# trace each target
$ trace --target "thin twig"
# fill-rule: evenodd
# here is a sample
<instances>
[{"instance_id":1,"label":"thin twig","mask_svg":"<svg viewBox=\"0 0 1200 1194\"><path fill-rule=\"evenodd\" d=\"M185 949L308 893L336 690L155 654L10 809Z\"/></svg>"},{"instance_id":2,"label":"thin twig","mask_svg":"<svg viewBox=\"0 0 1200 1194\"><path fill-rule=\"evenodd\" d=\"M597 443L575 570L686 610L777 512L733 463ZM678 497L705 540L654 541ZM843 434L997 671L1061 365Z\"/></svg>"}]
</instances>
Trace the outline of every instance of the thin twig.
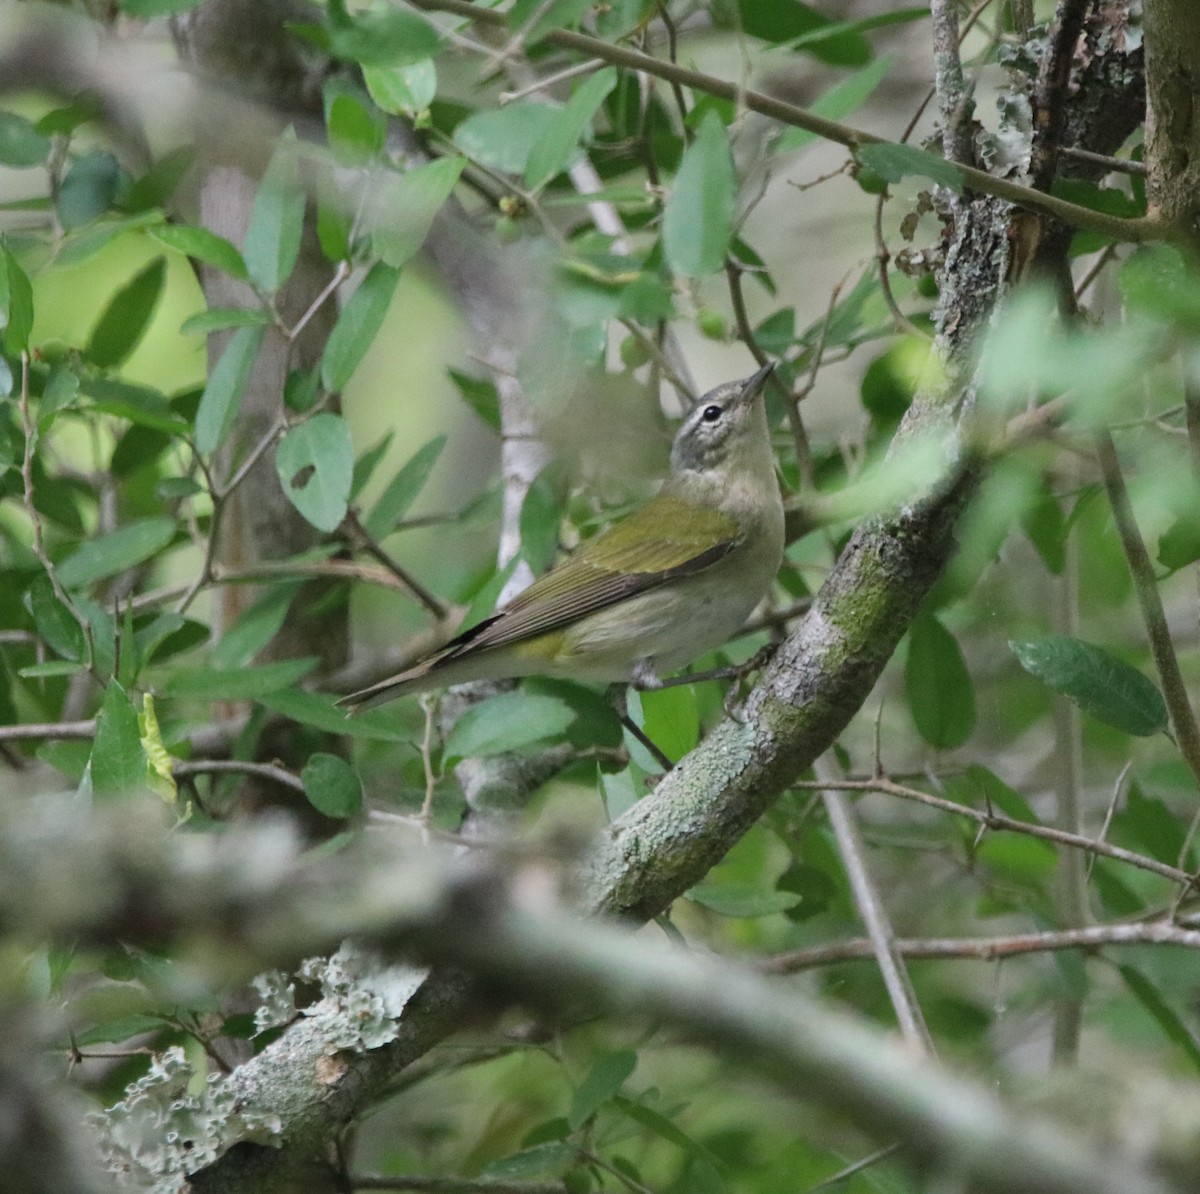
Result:
<instances>
[{"instance_id":1,"label":"thin twig","mask_svg":"<svg viewBox=\"0 0 1200 1194\"><path fill-rule=\"evenodd\" d=\"M808 1189L804 1194L818 1194L852 1177L892 1155L898 1152L900 1146L896 1143L879 1149L848 1165Z\"/></svg>"},{"instance_id":2,"label":"thin twig","mask_svg":"<svg viewBox=\"0 0 1200 1194\"><path fill-rule=\"evenodd\" d=\"M52 723L29 723L7 726L0 726L0 742L24 740L90 740L95 737L96 723L94 719Z\"/></svg>"},{"instance_id":3,"label":"thin twig","mask_svg":"<svg viewBox=\"0 0 1200 1194\"><path fill-rule=\"evenodd\" d=\"M328 283L314 299L308 308L291 328L284 329L284 333L289 342L295 341L324 304L350 275L351 269L349 262L341 259Z\"/></svg>"},{"instance_id":4,"label":"thin twig","mask_svg":"<svg viewBox=\"0 0 1200 1194\"><path fill-rule=\"evenodd\" d=\"M1129 760L1121 770L1113 787L1113 791L1109 801L1101 827L1095 840L1102 842L1106 839L1116 809L1124 798L1128 788L1129 778L1134 761ZM1094 851L1088 858L1086 874L1086 879L1090 881L1096 858Z\"/></svg>"},{"instance_id":5,"label":"thin twig","mask_svg":"<svg viewBox=\"0 0 1200 1194\"><path fill-rule=\"evenodd\" d=\"M803 487L810 490L814 487L811 444L799 408L798 400L790 393L774 373L768 382L781 392L793 439L798 471ZM742 284L743 266L731 255L726 255L725 270L732 308L739 335L760 367L768 363L769 358L758 344L749 321Z\"/></svg>"},{"instance_id":6,"label":"thin twig","mask_svg":"<svg viewBox=\"0 0 1200 1194\"><path fill-rule=\"evenodd\" d=\"M868 868L865 852L848 800L842 792L826 789L822 797L846 872L857 909L870 938L874 955L904 1039L916 1055L932 1058L937 1054L929 1031L901 957L895 947L895 937L890 920ZM835 778L827 760L822 756L813 767L819 781Z\"/></svg>"},{"instance_id":7,"label":"thin twig","mask_svg":"<svg viewBox=\"0 0 1200 1194\"><path fill-rule=\"evenodd\" d=\"M1067 930L1038 932L983 938L899 938L893 943L896 950L909 960L940 960L951 959L992 961L1002 958L1038 953L1078 949L1094 950L1106 946L1163 945L1200 950L1200 930L1185 928L1163 920L1145 923L1099 925ZM852 961L869 961L875 958L875 946L869 938L858 938L781 953L764 960L761 968L770 973L790 973Z\"/></svg>"},{"instance_id":8,"label":"thin twig","mask_svg":"<svg viewBox=\"0 0 1200 1194\"><path fill-rule=\"evenodd\" d=\"M1149 171L1146 163L1129 159L1115 157L1072 146L1061 146L1058 151L1060 155L1088 164L1105 167L1111 171L1144 178Z\"/></svg>"},{"instance_id":9,"label":"thin twig","mask_svg":"<svg viewBox=\"0 0 1200 1194\"><path fill-rule=\"evenodd\" d=\"M279 764L237 760L222 760L209 759L177 761L173 762L172 772L178 779L206 773L227 773L252 775L278 783L300 793L304 793L305 789L300 777Z\"/></svg>"},{"instance_id":10,"label":"thin twig","mask_svg":"<svg viewBox=\"0 0 1200 1194\"><path fill-rule=\"evenodd\" d=\"M1111 434L1103 430L1096 434L1096 448L1114 520L1135 587L1175 737L1184 760L1200 791L1200 733L1174 649L1152 564L1136 522Z\"/></svg>"},{"instance_id":11,"label":"thin twig","mask_svg":"<svg viewBox=\"0 0 1200 1194\"><path fill-rule=\"evenodd\" d=\"M973 103L965 85L959 48L960 40L958 21L957 0L930 0L935 68L935 89L939 106L943 152L947 160L970 165L974 158L971 125Z\"/></svg>"},{"instance_id":12,"label":"thin twig","mask_svg":"<svg viewBox=\"0 0 1200 1194\"><path fill-rule=\"evenodd\" d=\"M528 95L549 89L561 83L583 75L592 73L598 68L604 65L602 59L594 58L570 66L547 76L535 79L515 90L501 92L497 98L499 106L503 106Z\"/></svg>"},{"instance_id":13,"label":"thin twig","mask_svg":"<svg viewBox=\"0 0 1200 1194\"><path fill-rule=\"evenodd\" d=\"M432 746L434 721L437 704L437 697L431 694L424 694L421 699L421 704L424 714L424 727L421 745L421 755L425 780L425 790L420 815L421 821L427 824L431 818L437 780L437 775L432 764Z\"/></svg>"},{"instance_id":14,"label":"thin twig","mask_svg":"<svg viewBox=\"0 0 1200 1194\"><path fill-rule=\"evenodd\" d=\"M358 549L364 551L395 577L398 583L415 597L438 622L444 621L450 612L448 606L387 554L362 524L355 511L349 510L343 522L343 526Z\"/></svg>"},{"instance_id":15,"label":"thin twig","mask_svg":"<svg viewBox=\"0 0 1200 1194\"><path fill-rule=\"evenodd\" d=\"M1184 870L1117 846L1040 824L1018 820L992 809L982 810L900 784L884 776L864 780L841 780L834 782L801 781L792 786L800 789L820 791L827 788L851 791L873 791L920 803L973 820L985 829L1014 832L1099 854L1158 875L1175 883L1200 886L1194 877Z\"/></svg>"},{"instance_id":16,"label":"thin twig","mask_svg":"<svg viewBox=\"0 0 1200 1194\"><path fill-rule=\"evenodd\" d=\"M855 149L864 145L890 143L889 139L833 120L755 89L745 88L709 74L676 65L623 46L571 30L559 29L547 33L543 41L603 59L613 64L670 81L731 101L790 126L804 128L827 140ZM1075 227L1091 229L1130 243L1168 239L1180 235L1173 225L1155 217L1118 217L1091 210L961 163L955 163L967 188L1051 215ZM427 11L449 12L483 24L498 25L508 20L503 12L479 7L466 0L410 0L414 7Z\"/></svg>"},{"instance_id":17,"label":"thin twig","mask_svg":"<svg viewBox=\"0 0 1200 1194\"><path fill-rule=\"evenodd\" d=\"M1059 147L1066 120L1067 93L1076 50L1091 0L1059 0L1049 41L1048 51L1043 57L1034 90L1033 137L1030 165L1031 184L1041 191L1049 189L1057 170Z\"/></svg>"}]
</instances>

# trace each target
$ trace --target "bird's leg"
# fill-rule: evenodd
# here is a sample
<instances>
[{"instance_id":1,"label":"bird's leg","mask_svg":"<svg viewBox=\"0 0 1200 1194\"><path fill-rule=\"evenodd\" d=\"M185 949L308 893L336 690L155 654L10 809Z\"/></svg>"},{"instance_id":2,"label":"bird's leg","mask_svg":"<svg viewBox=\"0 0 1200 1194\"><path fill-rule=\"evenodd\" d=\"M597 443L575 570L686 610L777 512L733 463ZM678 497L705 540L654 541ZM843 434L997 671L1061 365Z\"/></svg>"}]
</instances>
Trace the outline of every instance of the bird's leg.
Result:
<instances>
[{"instance_id":1,"label":"bird's leg","mask_svg":"<svg viewBox=\"0 0 1200 1194\"><path fill-rule=\"evenodd\" d=\"M771 659L778 647L778 643L769 643L741 664L730 665L668 678L659 677L647 660L640 661L635 666L631 683L634 688L640 690L653 690L713 680L730 680L739 681L747 675L760 669ZM740 720L736 699L738 694L738 686L735 682L726 691L724 706L725 713L736 720Z\"/></svg>"},{"instance_id":2,"label":"bird's leg","mask_svg":"<svg viewBox=\"0 0 1200 1194\"><path fill-rule=\"evenodd\" d=\"M607 696L623 727L644 747L666 772L671 770L674 765L671 761L632 719L628 714L627 695L628 684L616 683L609 688ZM634 687L638 686L635 669Z\"/></svg>"}]
</instances>

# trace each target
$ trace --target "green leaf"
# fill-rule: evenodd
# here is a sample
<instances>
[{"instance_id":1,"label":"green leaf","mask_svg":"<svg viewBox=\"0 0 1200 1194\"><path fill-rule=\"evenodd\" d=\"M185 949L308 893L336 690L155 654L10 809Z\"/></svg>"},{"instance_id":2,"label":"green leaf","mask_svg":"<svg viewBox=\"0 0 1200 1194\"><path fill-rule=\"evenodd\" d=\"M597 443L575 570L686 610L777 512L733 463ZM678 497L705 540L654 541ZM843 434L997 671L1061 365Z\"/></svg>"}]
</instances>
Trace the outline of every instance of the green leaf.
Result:
<instances>
[{"instance_id":1,"label":"green leaf","mask_svg":"<svg viewBox=\"0 0 1200 1194\"><path fill-rule=\"evenodd\" d=\"M631 1050L616 1050L603 1055L596 1060L572 1097L568 1114L568 1124L572 1130L581 1127L604 1104L619 1093L624 1082L632 1075L638 1063L637 1054Z\"/></svg>"},{"instance_id":2,"label":"green leaf","mask_svg":"<svg viewBox=\"0 0 1200 1194\"><path fill-rule=\"evenodd\" d=\"M213 308L196 314L184 321L180 328L181 333L186 335L197 334L207 335L213 332L238 327L265 326L271 322L271 314L262 308Z\"/></svg>"},{"instance_id":3,"label":"green leaf","mask_svg":"<svg viewBox=\"0 0 1200 1194\"><path fill-rule=\"evenodd\" d=\"M897 183L909 176L925 177L961 195L965 185L962 173L956 165L937 155L911 145L888 142L861 146L855 152L856 159L890 183Z\"/></svg>"},{"instance_id":4,"label":"green leaf","mask_svg":"<svg viewBox=\"0 0 1200 1194\"><path fill-rule=\"evenodd\" d=\"M116 195L120 181L120 168L115 156L104 151L94 150L81 155L73 161L61 183L57 197L58 218L65 229L70 230L90 222L108 209Z\"/></svg>"},{"instance_id":5,"label":"green leaf","mask_svg":"<svg viewBox=\"0 0 1200 1194\"><path fill-rule=\"evenodd\" d=\"M197 7L201 0L120 0L120 9L131 16L145 19L182 12Z\"/></svg>"},{"instance_id":6,"label":"green leaf","mask_svg":"<svg viewBox=\"0 0 1200 1194\"><path fill-rule=\"evenodd\" d=\"M256 601L239 615L233 625L223 632L220 641L214 646L209 661L214 667L230 669L244 667L270 642L282 627L292 602L301 585L298 580L272 586Z\"/></svg>"},{"instance_id":7,"label":"green leaf","mask_svg":"<svg viewBox=\"0 0 1200 1194\"><path fill-rule=\"evenodd\" d=\"M356 460L351 490L351 501L356 500L362 490L369 482L379 464L389 448L394 437L394 431L388 430L375 445L361 454Z\"/></svg>"},{"instance_id":8,"label":"green leaf","mask_svg":"<svg viewBox=\"0 0 1200 1194\"><path fill-rule=\"evenodd\" d=\"M202 263L223 271L236 279L243 280L248 277L246 264L241 254L230 241L206 229L183 224L158 224L145 229L147 234L160 243Z\"/></svg>"},{"instance_id":9,"label":"green leaf","mask_svg":"<svg viewBox=\"0 0 1200 1194\"><path fill-rule=\"evenodd\" d=\"M0 111L0 164L19 168L39 165L48 157L51 146L51 140L39 132L30 121L12 112Z\"/></svg>"},{"instance_id":10,"label":"green leaf","mask_svg":"<svg viewBox=\"0 0 1200 1194\"><path fill-rule=\"evenodd\" d=\"M1168 729L1168 713L1158 687L1139 671L1098 646L1066 636L1051 635L1029 641L1010 641L1009 645L1023 667L1053 690L1076 702L1081 708L1103 723L1135 736L1148 736Z\"/></svg>"},{"instance_id":11,"label":"green leaf","mask_svg":"<svg viewBox=\"0 0 1200 1194\"><path fill-rule=\"evenodd\" d=\"M231 428L264 338L264 327L242 327L235 333L210 373L197 410L195 436L197 450L206 456L215 452L224 442Z\"/></svg>"},{"instance_id":12,"label":"green leaf","mask_svg":"<svg viewBox=\"0 0 1200 1194\"><path fill-rule=\"evenodd\" d=\"M994 833L986 836L975 852L975 857L1004 881L1030 888L1039 895L1044 894L1045 888L1058 869L1058 859L1054 846L1043 840L1029 838L1013 833Z\"/></svg>"},{"instance_id":13,"label":"green leaf","mask_svg":"<svg viewBox=\"0 0 1200 1194\"><path fill-rule=\"evenodd\" d=\"M619 772L609 774L598 770L600 793L607 819L611 822L620 817L637 803L639 796L631 769L627 768Z\"/></svg>"},{"instance_id":14,"label":"green leaf","mask_svg":"<svg viewBox=\"0 0 1200 1194\"><path fill-rule=\"evenodd\" d=\"M713 1157L709 1150L690 1137L663 1115L651 1108L618 1095L614 1097L613 1102L625 1115L691 1156L699 1156L711 1161Z\"/></svg>"},{"instance_id":15,"label":"green leaf","mask_svg":"<svg viewBox=\"0 0 1200 1194\"><path fill-rule=\"evenodd\" d=\"M606 67L594 74L578 87L565 107L557 112L554 120L530 153L524 172L525 184L532 189L540 187L567 168L578 147L579 142L605 98L614 90L618 80L617 71L611 67Z\"/></svg>"},{"instance_id":16,"label":"green leaf","mask_svg":"<svg viewBox=\"0 0 1200 1194\"><path fill-rule=\"evenodd\" d=\"M399 271L383 262L376 262L342 310L326 343L321 362L321 381L328 391L339 391L344 388L376 336L391 303L399 278Z\"/></svg>"},{"instance_id":17,"label":"green leaf","mask_svg":"<svg viewBox=\"0 0 1200 1194\"><path fill-rule=\"evenodd\" d=\"M201 668L180 668L170 673L161 689L162 694L170 697L203 700L256 700L267 695L292 688L315 668L320 661L315 657L304 657L255 666L245 666L224 670L209 667Z\"/></svg>"},{"instance_id":18,"label":"green leaf","mask_svg":"<svg viewBox=\"0 0 1200 1194\"><path fill-rule=\"evenodd\" d=\"M56 568L59 581L67 589L80 588L101 579L116 575L147 560L164 549L174 538L176 529L174 520L167 518L146 518L133 521L114 531L84 542Z\"/></svg>"},{"instance_id":19,"label":"green leaf","mask_svg":"<svg viewBox=\"0 0 1200 1194\"><path fill-rule=\"evenodd\" d=\"M364 66L398 66L432 57L440 47L440 35L427 21L413 13L394 9L364 13L355 20L332 19L329 40L330 49L334 56L356 62Z\"/></svg>"},{"instance_id":20,"label":"green leaf","mask_svg":"<svg viewBox=\"0 0 1200 1194\"><path fill-rule=\"evenodd\" d=\"M38 406L38 432L44 434L58 411L74 404L79 395L80 389L79 378L67 364L59 362L53 366L47 379Z\"/></svg>"},{"instance_id":21,"label":"green leaf","mask_svg":"<svg viewBox=\"0 0 1200 1194\"><path fill-rule=\"evenodd\" d=\"M26 593L24 603L33 620L39 637L58 654L69 660L78 662L84 659L85 643L83 631L77 619L67 607L58 599L49 576L42 572L33 581Z\"/></svg>"},{"instance_id":22,"label":"green leaf","mask_svg":"<svg viewBox=\"0 0 1200 1194\"><path fill-rule=\"evenodd\" d=\"M335 76L326 81L324 92L324 108L329 144L338 162L350 166L363 166L381 152L385 142L387 129L386 116L373 104L368 96L346 79Z\"/></svg>"},{"instance_id":23,"label":"green leaf","mask_svg":"<svg viewBox=\"0 0 1200 1194\"><path fill-rule=\"evenodd\" d=\"M324 694L308 692L285 686L260 698L261 704L291 720L329 733L372 740L392 742L409 742L411 732L396 720L394 712L382 709L371 710L348 718L343 710L334 705L334 697Z\"/></svg>"},{"instance_id":24,"label":"green leaf","mask_svg":"<svg viewBox=\"0 0 1200 1194\"><path fill-rule=\"evenodd\" d=\"M509 25L515 34L519 32L525 44L533 44L551 30L577 25L584 13L595 6L592 0L515 0L508 13Z\"/></svg>"},{"instance_id":25,"label":"green leaf","mask_svg":"<svg viewBox=\"0 0 1200 1194\"><path fill-rule=\"evenodd\" d=\"M378 540L390 533L424 487L446 443L446 436L438 436L424 445L400 468L363 522L364 527L373 539Z\"/></svg>"},{"instance_id":26,"label":"green leaf","mask_svg":"<svg viewBox=\"0 0 1200 1194\"><path fill-rule=\"evenodd\" d=\"M146 171L131 184L122 196L122 206L126 211L135 213L152 212L157 216L160 209L167 205L173 195L195 163L196 153L192 146L184 145L164 154L151 164Z\"/></svg>"},{"instance_id":27,"label":"green leaf","mask_svg":"<svg viewBox=\"0 0 1200 1194\"><path fill-rule=\"evenodd\" d=\"M960 649L956 641L937 618L925 613L914 621L909 631L910 643L905 672L908 704L919 733L931 746L948 751L964 744L971 735L975 722L975 701L973 687Z\"/></svg>"},{"instance_id":28,"label":"green leaf","mask_svg":"<svg viewBox=\"0 0 1200 1194\"><path fill-rule=\"evenodd\" d=\"M142 742L137 712L125 691L115 679L108 684L97 716L95 738L88 765L92 791L99 797L122 796L147 786L148 776L148 761Z\"/></svg>"},{"instance_id":29,"label":"green leaf","mask_svg":"<svg viewBox=\"0 0 1200 1194\"><path fill-rule=\"evenodd\" d=\"M114 367L127 359L141 339L153 315L162 293L166 269L165 257L157 257L115 294L102 314L90 337L85 354L94 364L102 368Z\"/></svg>"},{"instance_id":30,"label":"green leaf","mask_svg":"<svg viewBox=\"0 0 1200 1194\"><path fill-rule=\"evenodd\" d=\"M208 641L210 634L209 628L204 623L186 619L172 611L157 615L151 622L137 630L135 636L136 648L145 664L154 659L161 660L188 650Z\"/></svg>"},{"instance_id":31,"label":"green leaf","mask_svg":"<svg viewBox=\"0 0 1200 1194\"><path fill-rule=\"evenodd\" d=\"M1178 248L1164 244L1139 246L1123 264L1118 275L1118 285L1127 306L1133 310L1155 317L1176 321L1193 330L1200 328L1200 279Z\"/></svg>"},{"instance_id":32,"label":"green leaf","mask_svg":"<svg viewBox=\"0 0 1200 1194\"><path fill-rule=\"evenodd\" d=\"M789 911L801 903L801 895L792 891L765 889L747 884L700 883L694 886L687 893L687 898L722 916L735 919L753 919Z\"/></svg>"},{"instance_id":33,"label":"green leaf","mask_svg":"<svg viewBox=\"0 0 1200 1194\"><path fill-rule=\"evenodd\" d=\"M1188 840L1187 824L1170 810L1162 800L1146 796L1137 782L1130 784L1124 808L1116 813L1112 821L1113 837L1118 841L1126 840L1126 834L1150 855L1162 862L1177 866L1184 853ZM1191 866L1186 860L1182 865Z\"/></svg>"},{"instance_id":34,"label":"green leaf","mask_svg":"<svg viewBox=\"0 0 1200 1194\"><path fill-rule=\"evenodd\" d=\"M697 277L713 273L722 268L732 235L737 181L725 129L716 113L710 110L701 123L695 140L685 152L663 214L662 239L664 253L673 270L688 277Z\"/></svg>"},{"instance_id":35,"label":"green leaf","mask_svg":"<svg viewBox=\"0 0 1200 1194\"><path fill-rule=\"evenodd\" d=\"M547 134L554 123L560 110L556 105L542 102L517 101L500 108L482 109L461 121L454 130L453 141L470 160L499 171L516 175L523 174L530 157L541 138Z\"/></svg>"},{"instance_id":36,"label":"green leaf","mask_svg":"<svg viewBox=\"0 0 1200 1194\"><path fill-rule=\"evenodd\" d=\"M379 108L390 114L415 119L428 109L436 96L437 79L435 65L431 59L424 59L404 66L388 67L364 67L363 78L371 97Z\"/></svg>"},{"instance_id":37,"label":"green leaf","mask_svg":"<svg viewBox=\"0 0 1200 1194\"><path fill-rule=\"evenodd\" d=\"M454 157L439 159L413 168L402 174L389 173L381 177L372 198L372 246L386 264L397 269L415 255L423 244L435 217L449 197L465 165L464 158Z\"/></svg>"},{"instance_id":38,"label":"green leaf","mask_svg":"<svg viewBox=\"0 0 1200 1194\"><path fill-rule=\"evenodd\" d=\"M1169 1005L1155 986L1141 973L1131 966L1118 966L1118 971L1131 993L1155 1021L1168 1039L1182 1051L1194 1069L1200 1070L1200 1045L1175 1011Z\"/></svg>"},{"instance_id":39,"label":"green leaf","mask_svg":"<svg viewBox=\"0 0 1200 1194\"><path fill-rule=\"evenodd\" d=\"M479 1185L486 1189L488 1181L510 1183L523 1181L528 1182L560 1178L577 1163L577 1149L570 1144L550 1142L529 1148L491 1162L481 1172Z\"/></svg>"},{"instance_id":40,"label":"green leaf","mask_svg":"<svg viewBox=\"0 0 1200 1194\"><path fill-rule=\"evenodd\" d=\"M78 380L81 392L93 399L92 409L124 418L137 425L170 434L185 434L190 426L187 420L174 409L165 395L155 389L97 375L85 375Z\"/></svg>"},{"instance_id":41,"label":"green leaf","mask_svg":"<svg viewBox=\"0 0 1200 1194\"><path fill-rule=\"evenodd\" d=\"M301 774L305 795L314 808L325 816L333 818L346 818L357 815L362 809L362 788L357 774L345 760L332 754L317 753L312 755Z\"/></svg>"},{"instance_id":42,"label":"green leaf","mask_svg":"<svg viewBox=\"0 0 1200 1194\"><path fill-rule=\"evenodd\" d=\"M253 202L242 255L250 278L262 290L273 293L286 282L294 267L299 253L306 200L297 180L296 148L293 140L287 139L280 144L273 156Z\"/></svg>"},{"instance_id":43,"label":"green leaf","mask_svg":"<svg viewBox=\"0 0 1200 1194\"><path fill-rule=\"evenodd\" d=\"M891 69L893 62L892 57L880 57L847 78L842 80L821 94L809 107L812 112L827 119L839 121L850 115L870 97ZM784 131L776 145L776 153L795 151L821 139L817 134L801 128L789 128Z\"/></svg>"},{"instance_id":44,"label":"green leaf","mask_svg":"<svg viewBox=\"0 0 1200 1194\"><path fill-rule=\"evenodd\" d=\"M961 781L951 780L948 786L954 791L960 781L968 793L964 801L976 808L982 803L998 809L1010 818L1032 824L1042 823L1023 795L1005 783L989 769L977 764L971 764L966 769ZM978 798L981 794L983 798L982 802Z\"/></svg>"},{"instance_id":45,"label":"green leaf","mask_svg":"<svg viewBox=\"0 0 1200 1194\"><path fill-rule=\"evenodd\" d=\"M28 348L34 313L32 287L29 278L9 249L5 247L3 251L3 268L0 272L0 325L6 328L6 345L9 353L15 356Z\"/></svg>"},{"instance_id":46,"label":"green leaf","mask_svg":"<svg viewBox=\"0 0 1200 1194\"><path fill-rule=\"evenodd\" d=\"M534 479L527 490L519 516L519 530L522 555L535 575L546 571L554 561L558 551L561 514L560 487L556 482L559 470L553 462L542 470Z\"/></svg>"},{"instance_id":47,"label":"green leaf","mask_svg":"<svg viewBox=\"0 0 1200 1194\"><path fill-rule=\"evenodd\" d=\"M511 752L562 735L576 715L566 703L554 697L512 692L493 697L473 706L456 722L447 739L445 746L445 758L480 757Z\"/></svg>"},{"instance_id":48,"label":"green leaf","mask_svg":"<svg viewBox=\"0 0 1200 1194\"><path fill-rule=\"evenodd\" d=\"M350 428L340 416L330 413L320 413L289 431L279 443L276 454L276 469L286 495L300 513L317 529L328 532L334 530L345 519L353 476L354 454Z\"/></svg>"},{"instance_id":49,"label":"green leaf","mask_svg":"<svg viewBox=\"0 0 1200 1194\"><path fill-rule=\"evenodd\" d=\"M645 733L672 762L677 762L697 745L699 738L699 718L695 689L689 685L678 685L639 693L642 718L641 726Z\"/></svg>"},{"instance_id":50,"label":"green leaf","mask_svg":"<svg viewBox=\"0 0 1200 1194\"><path fill-rule=\"evenodd\" d=\"M501 426L498 391L493 383L484 379L475 378L453 369L448 369L448 373L464 401L487 424L495 430L499 431Z\"/></svg>"}]
</instances>

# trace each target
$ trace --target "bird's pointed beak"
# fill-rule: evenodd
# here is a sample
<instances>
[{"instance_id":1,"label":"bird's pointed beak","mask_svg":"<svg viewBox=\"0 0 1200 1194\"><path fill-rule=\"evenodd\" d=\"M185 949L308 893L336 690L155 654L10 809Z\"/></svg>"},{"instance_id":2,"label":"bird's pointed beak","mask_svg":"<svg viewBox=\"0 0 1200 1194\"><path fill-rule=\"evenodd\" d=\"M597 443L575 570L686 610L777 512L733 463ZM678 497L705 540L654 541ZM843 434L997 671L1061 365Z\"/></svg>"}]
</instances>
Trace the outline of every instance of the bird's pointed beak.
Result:
<instances>
[{"instance_id":1,"label":"bird's pointed beak","mask_svg":"<svg viewBox=\"0 0 1200 1194\"><path fill-rule=\"evenodd\" d=\"M743 383L742 389L738 399L738 405L746 405L753 401L763 390L767 381L772 374L776 366L776 362L768 361L765 365Z\"/></svg>"}]
</instances>

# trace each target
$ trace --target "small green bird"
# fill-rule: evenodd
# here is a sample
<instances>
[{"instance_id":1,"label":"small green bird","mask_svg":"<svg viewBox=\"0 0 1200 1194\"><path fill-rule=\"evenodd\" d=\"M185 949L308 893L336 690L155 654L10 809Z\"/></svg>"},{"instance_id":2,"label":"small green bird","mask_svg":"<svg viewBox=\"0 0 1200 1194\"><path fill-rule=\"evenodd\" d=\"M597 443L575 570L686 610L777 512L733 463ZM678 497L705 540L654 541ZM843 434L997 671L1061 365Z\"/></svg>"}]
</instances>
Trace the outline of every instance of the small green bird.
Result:
<instances>
[{"instance_id":1,"label":"small green bird","mask_svg":"<svg viewBox=\"0 0 1200 1194\"><path fill-rule=\"evenodd\" d=\"M477 680L543 675L604 682L631 680L643 687L655 687L662 673L674 671L729 639L742 625L769 588L781 562L784 545L784 515L761 393L774 365L769 364L748 379L719 386L698 400L675 437L670 456L671 473L658 495L538 579L503 608L400 673L339 700L351 714L410 693Z\"/></svg>"}]
</instances>

